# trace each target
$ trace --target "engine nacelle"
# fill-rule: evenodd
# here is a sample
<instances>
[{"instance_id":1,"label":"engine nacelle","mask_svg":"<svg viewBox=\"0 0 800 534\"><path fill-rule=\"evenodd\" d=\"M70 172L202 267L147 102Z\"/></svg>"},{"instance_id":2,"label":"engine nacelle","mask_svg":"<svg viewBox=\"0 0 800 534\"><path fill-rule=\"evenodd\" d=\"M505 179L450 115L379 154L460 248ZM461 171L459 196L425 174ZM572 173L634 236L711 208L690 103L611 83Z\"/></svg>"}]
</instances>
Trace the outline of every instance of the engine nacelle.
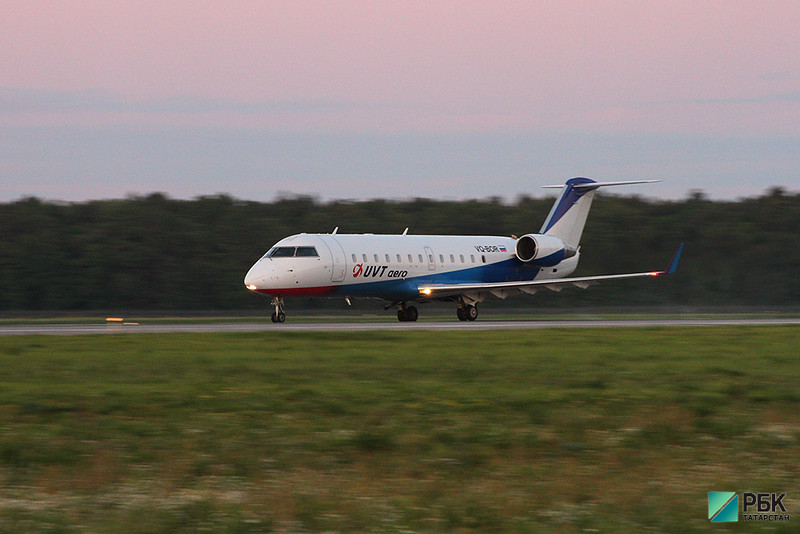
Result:
<instances>
[{"instance_id":1,"label":"engine nacelle","mask_svg":"<svg viewBox=\"0 0 800 534\"><path fill-rule=\"evenodd\" d=\"M552 266L557 264L564 259L575 255L575 249L567 249L562 241L557 237L541 234L527 234L518 239L515 246L515 252L516 256L520 261L542 266Z\"/></svg>"}]
</instances>

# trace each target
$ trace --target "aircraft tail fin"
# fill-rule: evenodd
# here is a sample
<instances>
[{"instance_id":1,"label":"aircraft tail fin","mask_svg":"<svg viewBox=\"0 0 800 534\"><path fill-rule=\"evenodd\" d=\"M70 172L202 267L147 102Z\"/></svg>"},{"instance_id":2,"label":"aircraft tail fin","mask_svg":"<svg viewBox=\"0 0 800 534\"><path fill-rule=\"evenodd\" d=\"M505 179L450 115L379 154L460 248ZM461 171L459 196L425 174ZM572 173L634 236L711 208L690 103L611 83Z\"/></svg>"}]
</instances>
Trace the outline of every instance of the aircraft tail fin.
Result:
<instances>
[{"instance_id":1,"label":"aircraft tail fin","mask_svg":"<svg viewBox=\"0 0 800 534\"><path fill-rule=\"evenodd\" d=\"M549 188L562 188L561 194L554 204L539 233L558 237L569 247L577 249L595 192L599 187L658 182L660 180L649 180L610 182L597 182L588 178L579 177L568 180L564 185L550 185L542 187Z\"/></svg>"}]
</instances>

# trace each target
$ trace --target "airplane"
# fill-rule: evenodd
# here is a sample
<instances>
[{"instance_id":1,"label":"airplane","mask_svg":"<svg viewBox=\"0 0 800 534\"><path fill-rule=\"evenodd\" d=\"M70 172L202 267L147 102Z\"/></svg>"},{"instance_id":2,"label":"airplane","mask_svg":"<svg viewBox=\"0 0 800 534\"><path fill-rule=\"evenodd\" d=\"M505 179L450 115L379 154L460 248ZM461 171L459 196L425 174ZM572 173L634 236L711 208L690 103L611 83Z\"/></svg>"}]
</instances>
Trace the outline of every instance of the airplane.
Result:
<instances>
[{"instance_id":1,"label":"airplane","mask_svg":"<svg viewBox=\"0 0 800 534\"><path fill-rule=\"evenodd\" d=\"M478 304L489 297L503 299L515 293L535 294L541 288L557 291L568 285L584 288L605 280L654 276L675 273L683 247L682 242L666 270L596 276L568 277L577 267L580 256L579 242L596 189L604 187L659 182L655 180L604 182L578 177L567 180L565 184L542 187L562 189L538 233L514 236L408 235L408 228L400 235L338 234L338 227L330 234L296 234L280 240L250 268L243 281L248 290L272 297L272 322L283 323L285 319L284 297L344 297L349 305L351 297L381 298L389 302L385 309L396 306L398 321L417 321L419 312L413 302L449 301L457 304L457 318L461 321L475 321L478 316Z\"/></svg>"}]
</instances>

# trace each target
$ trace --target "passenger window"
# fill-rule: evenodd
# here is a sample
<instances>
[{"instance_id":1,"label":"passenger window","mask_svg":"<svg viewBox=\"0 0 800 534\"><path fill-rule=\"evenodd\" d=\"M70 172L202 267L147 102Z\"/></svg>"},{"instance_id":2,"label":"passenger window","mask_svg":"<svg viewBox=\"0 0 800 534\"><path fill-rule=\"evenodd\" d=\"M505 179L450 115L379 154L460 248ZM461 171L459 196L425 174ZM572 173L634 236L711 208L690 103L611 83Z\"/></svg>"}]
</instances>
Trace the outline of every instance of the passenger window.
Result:
<instances>
[{"instance_id":1,"label":"passenger window","mask_svg":"<svg viewBox=\"0 0 800 534\"><path fill-rule=\"evenodd\" d=\"M373 255L375 263L379 262L378 254L375 254Z\"/></svg>"},{"instance_id":2,"label":"passenger window","mask_svg":"<svg viewBox=\"0 0 800 534\"><path fill-rule=\"evenodd\" d=\"M355 263L357 260L356 254L354 252L352 255L352 261Z\"/></svg>"},{"instance_id":3,"label":"passenger window","mask_svg":"<svg viewBox=\"0 0 800 534\"><path fill-rule=\"evenodd\" d=\"M442 254L440 254L439 257L440 263L443 264L444 262L444 258Z\"/></svg>"},{"instance_id":4,"label":"passenger window","mask_svg":"<svg viewBox=\"0 0 800 534\"><path fill-rule=\"evenodd\" d=\"M423 256L420 254L418 255L419 263L423 263Z\"/></svg>"},{"instance_id":5,"label":"passenger window","mask_svg":"<svg viewBox=\"0 0 800 534\"><path fill-rule=\"evenodd\" d=\"M385 259L388 264L390 261L390 256L389 254L385 254Z\"/></svg>"},{"instance_id":6,"label":"passenger window","mask_svg":"<svg viewBox=\"0 0 800 534\"><path fill-rule=\"evenodd\" d=\"M451 263L455 263L454 255L451 254L450 257L450 261Z\"/></svg>"},{"instance_id":7,"label":"passenger window","mask_svg":"<svg viewBox=\"0 0 800 534\"><path fill-rule=\"evenodd\" d=\"M409 264L412 264L413 262L412 255L410 254L408 254L408 260Z\"/></svg>"},{"instance_id":8,"label":"passenger window","mask_svg":"<svg viewBox=\"0 0 800 534\"><path fill-rule=\"evenodd\" d=\"M463 264L465 261L464 255L462 255L464 254L460 255L460 262Z\"/></svg>"},{"instance_id":9,"label":"passenger window","mask_svg":"<svg viewBox=\"0 0 800 534\"><path fill-rule=\"evenodd\" d=\"M429 264L430 263L434 263L434 258L432 254L430 255L428 255Z\"/></svg>"},{"instance_id":10,"label":"passenger window","mask_svg":"<svg viewBox=\"0 0 800 534\"><path fill-rule=\"evenodd\" d=\"M296 253L296 257L318 257L317 251L315 247L298 247Z\"/></svg>"},{"instance_id":11,"label":"passenger window","mask_svg":"<svg viewBox=\"0 0 800 534\"><path fill-rule=\"evenodd\" d=\"M362 254L363 262L367 262L367 256L366 254Z\"/></svg>"},{"instance_id":12,"label":"passenger window","mask_svg":"<svg viewBox=\"0 0 800 534\"><path fill-rule=\"evenodd\" d=\"M486 259L485 255L481 255L482 263L486 264Z\"/></svg>"},{"instance_id":13,"label":"passenger window","mask_svg":"<svg viewBox=\"0 0 800 534\"><path fill-rule=\"evenodd\" d=\"M474 265L475 261L475 257L474 255L470 255L471 261Z\"/></svg>"},{"instance_id":14,"label":"passenger window","mask_svg":"<svg viewBox=\"0 0 800 534\"><path fill-rule=\"evenodd\" d=\"M399 254L396 255L397 261L397 263L400 264L401 262L401 255Z\"/></svg>"}]
</instances>

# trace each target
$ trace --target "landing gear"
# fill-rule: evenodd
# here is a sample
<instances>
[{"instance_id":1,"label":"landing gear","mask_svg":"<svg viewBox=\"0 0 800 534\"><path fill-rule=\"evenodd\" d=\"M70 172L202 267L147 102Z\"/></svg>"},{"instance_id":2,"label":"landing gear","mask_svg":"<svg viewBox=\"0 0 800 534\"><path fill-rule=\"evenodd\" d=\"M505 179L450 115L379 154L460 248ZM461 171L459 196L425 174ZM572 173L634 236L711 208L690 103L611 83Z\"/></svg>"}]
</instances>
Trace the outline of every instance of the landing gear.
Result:
<instances>
[{"instance_id":1,"label":"landing gear","mask_svg":"<svg viewBox=\"0 0 800 534\"><path fill-rule=\"evenodd\" d=\"M286 316L283 307L283 298L277 297L270 303L275 307L275 311L271 314L271 321L274 323L282 323L286 321Z\"/></svg>"},{"instance_id":2,"label":"landing gear","mask_svg":"<svg viewBox=\"0 0 800 534\"><path fill-rule=\"evenodd\" d=\"M403 303L398 306L398 310L397 315L399 321L404 322L413 322L417 321L418 317L418 309L414 306L407 306Z\"/></svg>"},{"instance_id":3,"label":"landing gear","mask_svg":"<svg viewBox=\"0 0 800 534\"><path fill-rule=\"evenodd\" d=\"M475 321L478 316L478 311L476 306L471 304L461 304L457 309L457 316L460 321Z\"/></svg>"}]
</instances>

